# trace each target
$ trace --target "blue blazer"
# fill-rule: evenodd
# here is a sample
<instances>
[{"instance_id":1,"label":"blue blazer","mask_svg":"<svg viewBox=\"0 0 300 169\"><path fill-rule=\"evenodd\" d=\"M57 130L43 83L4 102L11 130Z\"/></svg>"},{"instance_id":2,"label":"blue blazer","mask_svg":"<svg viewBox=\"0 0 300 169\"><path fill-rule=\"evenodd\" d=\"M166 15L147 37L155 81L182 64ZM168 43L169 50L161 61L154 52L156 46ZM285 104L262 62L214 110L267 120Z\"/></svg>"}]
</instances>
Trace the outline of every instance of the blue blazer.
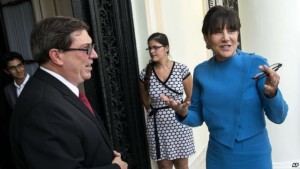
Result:
<instances>
[{"instance_id":1,"label":"blue blazer","mask_svg":"<svg viewBox=\"0 0 300 169\"><path fill-rule=\"evenodd\" d=\"M264 93L264 86L266 78L257 81L250 78L260 71L258 68L259 65L268 65L267 60L260 56L243 52L238 50L236 54L226 61L221 62L217 62L214 57L198 65L194 70L193 89L191 100L191 106L189 107L187 117L182 121L182 123L193 127L202 125L204 121L208 127L211 136L223 144L229 147L233 147L234 141L237 140L243 140L255 135L263 130L266 127L265 116L274 123L282 123L285 119L287 115L288 107L282 96L281 92L278 88L275 98L267 98Z\"/></svg>"}]
</instances>

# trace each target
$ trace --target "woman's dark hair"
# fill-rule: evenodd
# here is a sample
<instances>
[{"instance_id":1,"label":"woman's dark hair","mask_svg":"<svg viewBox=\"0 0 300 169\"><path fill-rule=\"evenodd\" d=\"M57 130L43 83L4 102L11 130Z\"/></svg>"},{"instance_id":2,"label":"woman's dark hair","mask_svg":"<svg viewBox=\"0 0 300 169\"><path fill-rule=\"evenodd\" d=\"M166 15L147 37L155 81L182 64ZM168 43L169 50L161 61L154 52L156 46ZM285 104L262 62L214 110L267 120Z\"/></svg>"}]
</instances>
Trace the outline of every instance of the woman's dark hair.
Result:
<instances>
[{"instance_id":1,"label":"woman's dark hair","mask_svg":"<svg viewBox=\"0 0 300 169\"><path fill-rule=\"evenodd\" d=\"M148 45L150 41L155 41L159 43L165 47L165 46L169 46L169 42L167 37L166 35L162 33L156 32L149 36L148 41L147 39ZM147 92L148 93L149 93L150 81L151 74L155 63L151 60L150 60L146 67L146 70L144 80L144 87ZM168 53L169 55L169 50Z\"/></svg>"},{"instance_id":2,"label":"woman's dark hair","mask_svg":"<svg viewBox=\"0 0 300 169\"><path fill-rule=\"evenodd\" d=\"M224 29L224 28L226 24L227 29L229 29L233 31L240 31L241 23L240 25L240 20L238 14L232 9L228 7L220 6L214 6L209 10L204 18L203 22L202 31L203 35L205 35L207 36L217 32Z\"/></svg>"}]
</instances>

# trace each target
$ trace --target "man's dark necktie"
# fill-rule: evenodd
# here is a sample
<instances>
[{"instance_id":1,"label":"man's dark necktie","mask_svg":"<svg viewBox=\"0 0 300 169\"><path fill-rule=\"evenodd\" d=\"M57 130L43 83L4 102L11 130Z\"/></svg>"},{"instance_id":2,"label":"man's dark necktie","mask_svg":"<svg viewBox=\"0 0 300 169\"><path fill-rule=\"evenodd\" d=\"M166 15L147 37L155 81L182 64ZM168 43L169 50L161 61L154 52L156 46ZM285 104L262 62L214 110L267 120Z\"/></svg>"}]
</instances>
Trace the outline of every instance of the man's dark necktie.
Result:
<instances>
[{"instance_id":1,"label":"man's dark necktie","mask_svg":"<svg viewBox=\"0 0 300 169\"><path fill-rule=\"evenodd\" d=\"M95 116L94 112L87 98L84 93L80 92L79 93L79 97L81 100L86 106L94 116Z\"/></svg>"}]
</instances>

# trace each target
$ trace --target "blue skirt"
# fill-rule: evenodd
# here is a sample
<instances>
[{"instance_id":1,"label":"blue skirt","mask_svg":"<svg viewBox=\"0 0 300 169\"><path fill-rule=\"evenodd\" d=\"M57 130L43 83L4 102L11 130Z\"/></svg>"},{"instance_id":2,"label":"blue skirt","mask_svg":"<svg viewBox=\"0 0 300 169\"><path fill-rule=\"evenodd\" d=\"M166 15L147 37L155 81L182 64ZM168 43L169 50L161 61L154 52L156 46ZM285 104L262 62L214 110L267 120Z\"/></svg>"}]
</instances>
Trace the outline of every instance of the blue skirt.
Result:
<instances>
[{"instance_id":1,"label":"blue skirt","mask_svg":"<svg viewBox=\"0 0 300 169\"><path fill-rule=\"evenodd\" d=\"M240 141L236 140L233 148L230 148L220 143L216 140L210 136L207 152L206 159L206 168L209 169L272 169L271 151L271 147L266 129L265 130L250 138Z\"/></svg>"}]
</instances>

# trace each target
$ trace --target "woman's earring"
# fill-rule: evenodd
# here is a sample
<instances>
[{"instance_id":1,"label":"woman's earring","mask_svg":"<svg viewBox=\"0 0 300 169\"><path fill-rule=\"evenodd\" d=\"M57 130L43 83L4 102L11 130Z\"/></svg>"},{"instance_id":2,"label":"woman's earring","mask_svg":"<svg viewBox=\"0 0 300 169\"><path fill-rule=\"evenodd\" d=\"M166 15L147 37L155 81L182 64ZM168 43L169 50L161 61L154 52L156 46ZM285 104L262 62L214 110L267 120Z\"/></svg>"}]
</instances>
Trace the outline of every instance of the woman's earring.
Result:
<instances>
[{"instance_id":1,"label":"woman's earring","mask_svg":"<svg viewBox=\"0 0 300 169\"><path fill-rule=\"evenodd\" d=\"M206 48L209 49L211 49L209 44L206 44Z\"/></svg>"}]
</instances>

